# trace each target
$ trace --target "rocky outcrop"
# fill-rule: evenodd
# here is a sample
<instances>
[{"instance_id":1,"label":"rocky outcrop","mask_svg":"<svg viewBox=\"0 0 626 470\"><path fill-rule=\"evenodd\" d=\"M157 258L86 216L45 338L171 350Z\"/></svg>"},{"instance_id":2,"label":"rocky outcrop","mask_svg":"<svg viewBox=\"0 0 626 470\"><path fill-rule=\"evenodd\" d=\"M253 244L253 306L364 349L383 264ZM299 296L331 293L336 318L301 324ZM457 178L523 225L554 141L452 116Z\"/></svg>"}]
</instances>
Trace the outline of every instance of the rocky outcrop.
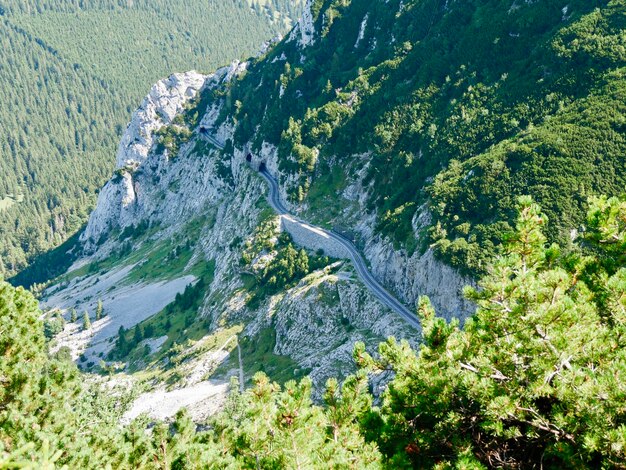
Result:
<instances>
[{"instance_id":1,"label":"rocky outcrop","mask_svg":"<svg viewBox=\"0 0 626 470\"><path fill-rule=\"evenodd\" d=\"M293 29L288 39L290 41L297 39L299 44L303 48L314 44L315 40L315 30L314 21L311 9L312 0L307 0L301 18L297 24Z\"/></svg>"},{"instance_id":2,"label":"rocky outcrop","mask_svg":"<svg viewBox=\"0 0 626 470\"><path fill-rule=\"evenodd\" d=\"M123 212L128 205L136 200L136 196L131 175L127 173L123 175L118 175L113 179L106 183L99 193L97 206L92 213L85 229L80 238L86 252L92 251L107 234L116 222L117 217Z\"/></svg>"},{"instance_id":3,"label":"rocky outcrop","mask_svg":"<svg viewBox=\"0 0 626 470\"><path fill-rule=\"evenodd\" d=\"M472 279L461 275L458 271L437 259L429 247L424 253L418 250L412 253L403 248L396 248L391 240L376 233L375 228L377 220L373 213L364 217L369 192L376 190L375 188L363 186L363 179L366 173L366 168L355 171L350 183L343 192L341 196L355 203L359 209L346 215L346 223L355 229L364 255L370 263L372 272L381 283L393 291L406 305L415 308L420 296L428 296L438 315L449 320L453 318L466 319L473 311L474 305L463 297L463 288L474 283ZM418 240L422 237L431 220L427 207L425 206L417 211L412 221L413 233Z\"/></svg>"},{"instance_id":4,"label":"rocky outcrop","mask_svg":"<svg viewBox=\"0 0 626 470\"><path fill-rule=\"evenodd\" d=\"M406 304L415 307L420 296L428 296L438 315L450 320L454 318L465 319L473 312L474 305L463 297L463 287L473 284L473 280L462 276L454 269L437 259L430 248L424 253L417 252L410 255L404 249L396 250L389 240L375 237L369 240L365 248L365 254L371 263L373 274L385 285L389 286Z\"/></svg>"},{"instance_id":5,"label":"rocky outcrop","mask_svg":"<svg viewBox=\"0 0 626 470\"><path fill-rule=\"evenodd\" d=\"M344 268L335 274L323 270L315 272L305 278L296 286L271 300L248 325L243 334L253 335L262 327L272 327L276 333L275 354L291 357L300 367L308 372L316 387L315 395L319 398L326 380L331 377L343 377L355 371L352 355L355 341L363 341L370 352L376 352L379 343L391 336L401 339L406 339L416 348L419 342L419 333L406 325L404 321L381 304L373 295L363 288L349 264L344 264Z\"/></svg>"},{"instance_id":6,"label":"rocky outcrop","mask_svg":"<svg viewBox=\"0 0 626 470\"><path fill-rule=\"evenodd\" d=\"M140 106L134 113L131 120L126 129L119 145L117 155L117 168L134 167L140 165L145 161L154 142L154 132L163 126L170 124L175 116L182 111L185 104L194 97L203 86L207 77L194 71L174 74L154 85Z\"/></svg>"},{"instance_id":7,"label":"rocky outcrop","mask_svg":"<svg viewBox=\"0 0 626 470\"><path fill-rule=\"evenodd\" d=\"M92 251L112 228L133 224L135 220L133 210L141 190L140 186L135 179L135 174L151 156L153 165L160 165L160 157L150 153L155 141L155 132L164 126L170 124L175 116L183 110L186 103L198 94L208 77L193 71L191 72L174 74L154 85L140 106L134 113L122 137L117 154L117 173L101 190L96 208L91 215L86 228L80 238L87 251Z\"/></svg>"},{"instance_id":8,"label":"rocky outcrop","mask_svg":"<svg viewBox=\"0 0 626 470\"><path fill-rule=\"evenodd\" d=\"M366 14L361 23L358 35L354 47L357 48L363 39L364 39L368 21L369 17L369 14Z\"/></svg>"},{"instance_id":9,"label":"rocky outcrop","mask_svg":"<svg viewBox=\"0 0 626 470\"><path fill-rule=\"evenodd\" d=\"M122 138L117 155L117 173L101 190L96 208L92 213L81 239L86 253L94 252L98 244L103 242L110 231L116 228L122 229L147 219L160 219L159 222L174 218L179 221L181 205L187 212L191 212L217 196L216 192L224 183L220 180L206 188L211 173L204 167L208 162L200 162L200 168L187 168L176 173L171 172L171 159L177 156L154 153L155 132L172 122L175 116L183 111L185 105L203 89L219 87L246 69L247 64L236 61L229 66L220 69L208 76L193 72L174 74L156 84L134 114ZM201 196L197 193L191 193L191 197L181 200L172 194L180 183L183 171L189 171L192 178L186 182L191 190L207 190ZM220 106L216 103L204 116L200 126L211 127L219 112ZM189 154L195 141L180 150L181 155Z\"/></svg>"}]
</instances>

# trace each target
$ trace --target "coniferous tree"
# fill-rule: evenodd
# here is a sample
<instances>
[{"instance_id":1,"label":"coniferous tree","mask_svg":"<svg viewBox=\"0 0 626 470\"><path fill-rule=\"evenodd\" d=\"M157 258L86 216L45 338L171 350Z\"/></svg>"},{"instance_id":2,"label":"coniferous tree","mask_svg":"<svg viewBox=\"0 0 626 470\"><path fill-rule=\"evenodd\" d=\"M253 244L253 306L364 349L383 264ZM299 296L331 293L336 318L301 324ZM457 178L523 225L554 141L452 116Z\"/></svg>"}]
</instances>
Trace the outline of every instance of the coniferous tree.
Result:
<instances>
[{"instance_id":1,"label":"coniferous tree","mask_svg":"<svg viewBox=\"0 0 626 470\"><path fill-rule=\"evenodd\" d=\"M150 338L154 336L154 326L151 324L147 324L144 329L144 338Z\"/></svg>"},{"instance_id":2,"label":"coniferous tree","mask_svg":"<svg viewBox=\"0 0 626 470\"><path fill-rule=\"evenodd\" d=\"M133 340L132 345L133 343L133 347L140 343L143 339L143 330L141 326L140 325L136 325L134 329Z\"/></svg>"},{"instance_id":3,"label":"coniferous tree","mask_svg":"<svg viewBox=\"0 0 626 470\"><path fill-rule=\"evenodd\" d=\"M118 336L116 342L115 350L119 356L123 356L127 353L128 345L126 338L126 329L121 325L118 331Z\"/></svg>"},{"instance_id":4,"label":"coniferous tree","mask_svg":"<svg viewBox=\"0 0 626 470\"><path fill-rule=\"evenodd\" d=\"M47 460L53 462L59 459L58 448L63 447L69 450L77 440L76 413L66 406L68 399L75 399L79 393L79 385L76 380L76 368L63 349L54 355L49 355L44 337L41 313L33 296L22 288L14 288L5 282L0 282L0 332L0 375L2 382L0 389L0 440L3 444L0 453L0 466L11 468L21 467L30 460L37 462ZM72 450L64 458L71 460L76 451ZM45 468L35 463L28 463L33 468ZM4 463L8 461L16 463L12 466Z\"/></svg>"},{"instance_id":5,"label":"coniferous tree","mask_svg":"<svg viewBox=\"0 0 626 470\"><path fill-rule=\"evenodd\" d=\"M62 329L65 328L66 323L65 319L62 315L60 311L57 311L55 315L55 316L57 320L61 325Z\"/></svg>"},{"instance_id":6,"label":"coniferous tree","mask_svg":"<svg viewBox=\"0 0 626 470\"><path fill-rule=\"evenodd\" d=\"M82 326L83 330L87 330L91 328L91 323L89 315L87 311L85 309L83 316L83 322Z\"/></svg>"},{"instance_id":7,"label":"coniferous tree","mask_svg":"<svg viewBox=\"0 0 626 470\"><path fill-rule=\"evenodd\" d=\"M104 311L103 310L103 304L101 300L98 300L95 317L96 321L100 320L103 316Z\"/></svg>"},{"instance_id":8,"label":"coniferous tree","mask_svg":"<svg viewBox=\"0 0 626 470\"><path fill-rule=\"evenodd\" d=\"M355 356L362 365L386 370L393 369L396 375L375 418L369 418L374 427L369 430L394 466L432 467L436 465L474 467L483 465L525 468L542 467L610 467L626 461L623 428L626 409L614 406L626 397L626 345L624 341L626 301L626 268L611 264L614 274L602 273L594 257L563 256L557 246L548 246L542 230L546 225L546 218L529 198L521 198L516 231L509 236L505 255L495 261L479 284L479 289L467 288L467 296L477 303L476 313L461 330L458 321L447 322L437 317L428 300L420 299L419 314L423 327L423 345L416 355L405 342L399 343L392 339L380 346L381 359L375 362L364 350L364 344L357 345ZM626 207L614 200L612 221L598 222L589 239L606 239L623 240ZM590 213L597 220L602 201Z\"/></svg>"},{"instance_id":9,"label":"coniferous tree","mask_svg":"<svg viewBox=\"0 0 626 470\"><path fill-rule=\"evenodd\" d=\"M70 320L73 324L74 323L77 321L77 312L75 308L73 308L71 309Z\"/></svg>"}]
</instances>

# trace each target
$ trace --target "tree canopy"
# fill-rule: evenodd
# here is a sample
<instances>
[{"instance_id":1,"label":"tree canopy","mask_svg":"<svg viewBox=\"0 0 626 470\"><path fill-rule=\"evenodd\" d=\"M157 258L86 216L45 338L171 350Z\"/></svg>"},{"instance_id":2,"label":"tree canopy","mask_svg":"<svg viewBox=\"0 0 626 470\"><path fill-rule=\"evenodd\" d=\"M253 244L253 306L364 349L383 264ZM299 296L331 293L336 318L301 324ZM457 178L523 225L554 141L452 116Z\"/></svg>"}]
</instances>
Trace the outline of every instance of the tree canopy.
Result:
<instances>
[{"instance_id":1,"label":"tree canopy","mask_svg":"<svg viewBox=\"0 0 626 470\"><path fill-rule=\"evenodd\" d=\"M141 418L120 431L115 400L81 384L79 373L64 353L49 356L36 302L25 290L0 283L0 373L0 464L10 469L26 463L36 468L66 464L88 468L271 468L622 468L626 463L626 268L618 252L625 235L626 202L618 198L592 198L585 235L579 240L586 250L573 254L545 242L546 217L529 197L519 199L516 227L507 237L506 252L491 263L477 288L467 288L467 296L477 304L476 312L462 327L457 320L449 323L436 315L426 297L420 300L418 313L423 326L423 343L418 352L390 337L373 357L359 343L353 353L360 369L340 386L336 380L328 381L323 405L311 402L311 380L288 381L282 389L262 373L256 374L253 388L239 394L237 384L223 410L208 421L207 431L198 431L183 410L172 424L159 423L147 434L147 418ZM394 371L378 405L368 390L368 375Z\"/></svg>"},{"instance_id":2,"label":"tree canopy","mask_svg":"<svg viewBox=\"0 0 626 470\"><path fill-rule=\"evenodd\" d=\"M291 14L298 15L301 3L278 0L250 4L236 0L202 2L187 0L172 2L161 0L32 1L28 0L5 0L0 7L2 57L0 61L0 125L3 131L0 141L0 275L8 277L28 266L35 256L61 244L82 227L95 203L97 191L113 173L117 145L131 114L156 81L172 73L194 69L208 73L234 60L256 52L264 41L289 27Z\"/></svg>"}]
</instances>

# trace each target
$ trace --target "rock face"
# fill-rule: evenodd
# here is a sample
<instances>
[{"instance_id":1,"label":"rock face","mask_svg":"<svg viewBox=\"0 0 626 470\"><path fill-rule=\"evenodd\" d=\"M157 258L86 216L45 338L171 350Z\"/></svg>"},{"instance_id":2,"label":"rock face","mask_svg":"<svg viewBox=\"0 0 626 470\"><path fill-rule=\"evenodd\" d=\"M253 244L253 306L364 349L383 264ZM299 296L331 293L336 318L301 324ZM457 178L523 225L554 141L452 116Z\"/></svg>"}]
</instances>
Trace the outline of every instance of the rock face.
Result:
<instances>
[{"instance_id":1,"label":"rock face","mask_svg":"<svg viewBox=\"0 0 626 470\"><path fill-rule=\"evenodd\" d=\"M461 276L457 271L438 260L430 249L423 254L415 253L409 256L405 250L394 250L392 242L374 237L365 248L366 257L371 261L372 269L377 278L385 285L392 286L396 294L409 305L416 306L420 296L427 295L430 299L438 315L450 320L454 318L465 319L470 315L474 307L472 303L463 298L463 287L474 284L472 280Z\"/></svg>"},{"instance_id":2,"label":"rock face","mask_svg":"<svg viewBox=\"0 0 626 470\"><path fill-rule=\"evenodd\" d=\"M356 49L364 38L366 29L369 17L369 14L366 14L361 23L358 36L354 46Z\"/></svg>"},{"instance_id":3,"label":"rock face","mask_svg":"<svg viewBox=\"0 0 626 470\"><path fill-rule=\"evenodd\" d=\"M307 0L301 18L290 34L289 41L294 40L297 38L299 45L304 48L315 43L315 29L311 7L312 0Z\"/></svg>"},{"instance_id":4,"label":"rock face","mask_svg":"<svg viewBox=\"0 0 626 470\"><path fill-rule=\"evenodd\" d=\"M276 330L276 354L287 355L308 371L319 392L328 378L346 375L354 371L352 352L356 341L363 341L370 352L375 352L379 343L390 336L408 340L414 347L418 346L419 335L402 320L385 307L371 294L361 286L348 264L343 264L347 270L331 275L321 271L313 273L275 302L272 307L272 316L259 317L248 326L249 330L266 325Z\"/></svg>"},{"instance_id":5,"label":"rock face","mask_svg":"<svg viewBox=\"0 0 626 470\"><path fill-rule=\"evenodd\" d=\"M154 142L153 133L163 126L170 124L175 116L183 110L183 106L191 99L196 96L197 92L203 87L207 77L194 71L174 74L154 85L140 106L134 113L119 144L117 155L117 168L140 165L145 161Z\"/></svg>"},{"instance_id":6,"label":"rock face","mask_svg":"<svg viewBox=\"0 0 626 470\"><path fill-rule=\"evenodd\" d=\"M133 175L148 159L155 140L155 132L164 126L170 124L175 116L183 110L186 103L197 95L205 84L207 77L196 72L192 72L174 74L154 85L133 116L125 131L118 148L117 161L118 174L105 185L100 194L96 208L92 214L81 239L89 251L110 230L116 226L123 226L133 222L132 209L137 200L140 189L137 185ZM159 165L158 160L150 163Z\"/></svg>"},{"instance_id":7,"label":"rock face","mask_svg":"<svg viewBox=\"0 0 626 470\"><path fill-rule=\"evenodd\" d=\"M133 183L132 177L130 173L126 173L121 176L106 183L100 192L97 205L94 211L91 215L86 228L80 238L83 243L87 252L92 251L96 245L100 242L101 238L106 236L109 230L113 228L116 220L125 210L128 206L136 200L136 195Z\"/></svg>"},{"instance_id":8,"label":"rock face","mask_svg":"<svg viewBox=\"0 0 626 470\"><path fill-rule=\"evenodd\" d=\"M143 222L162 225L173 230L210 209L217 209L221 200L232 195L241 172L238 168L244 164L234 159L223 161L216 159L216 149L200 137L199 130L211 128L221 109L219 102L208 108L190 141L182 145L177 155L170 155L168 149L160 154L155 147L155 132L172 122L175 116L183 111L186 104L204 89L216 89L246 70L247 63L234 62L230 66L224 67L207 76L192 72L175 74L155 85L134 114L120 144L117 156L118 173L101 190L96 208L91 215L81 240L87 254L95 253L96 257L106 256L118 241L106 239L112 232ZM231 136L232 130L227 124L218 129L212 129L218 139L225 140ZM255 181L254 196L259 199L261 181ZM252 181L247 174L247 179L239 185L242 192ZM254 214L249 214L251 219L254 224Z\"/></svg>"},{"instance_id":9,"label":"rock face","mask_svg":"<svg viewBox=\"0 0 626 470\"><path fill-rule=\"evenodd\" d=\"M192 72L174 74L156 84L134 114L122 138L117 155L117 174L101 190L96 208L91 215L81 239L87 253L94 252L98 244L103 242L111 230L135 225L142 220L151 219L151 214L159 211L159 218L178 217L180 206L178 200L168 207L164 200L171 199L171 193L181 176L170 172L169 155L152 152L155 142L155 132L169 124L203 88L215 88L246 70L247 64L236 61L208 76ZM210 199L217 192L209 188L203 198L196 194L183 201L183 206L190 211L198 208L196 203L204 204L204 199ZM191 188L200 190L206 182L203 178L210 174L197 168L192 171L194 177ZM203 118L201 126L209 127L219 111L219 106L214 106ZM216 188L220 188L223 183L216 183ZM184 155L189 149L181 149ZM161 178L168 182L169 186L164 183Z\"/></svg>"},{"instance_id":10,"label":"rock face","mask_svg":"<svg viewBox=\"0 0 626 470\"><path fill-rule=\"evenodd\" d=\"M473 284L473 280L459 274L456 270L437 259L430 248L423 253L417 251L409 255L405 249L395 249L392 242L374 234L374 222L373 218L367 218L355 226L365 242L364 253L370 262L374 275L385 285L390 286L399 297L409 305L416 306L420 296L428 295L437 314L449 320L456 318L464 319L472 313L474 305L463 298L463 287ZM422 208L414 217L412 223L415 236L420 238L420 231L429 225L430 217L426 209Z\"/></svg>"},{"instance_id":11,"label":"rock face","mask_svg":"<svg viewBox=\"0 0 626 470\"><path fill-rule=\"evenodd\" d=\"M244 151L236 149L230 154L219 151L203 134L208 128L217 141L224 142L232 138L233 126L227 121L219 127L214 126L222 105L219 100L208 107L190 141L182 146L176 155L159 154L154 145L154 132L171 121L200 90L219 87L247 69L247 64L237 62L207 77L195 73L177 74L157 84L135 114L126 132L118 154L119 173L102 189L97 206L82 237L86 255L78 264L107 258L122 243L116 236L126 228L144 223L159 230L143 243L159 244L178 234L186 234L191 223L200 225L192 261L200 259L210 260L215 266L212 281L199 313L215 332L224 324L245 324L243 335L254 337L262 328L270 327L277 333L273 354L290 356L301 369L310 373L319 391L328 377L345 375L354 369L351 353L355 341L364 341L372 351L389 335L410 339L416 346L419 334L386 308L362 286L349 263L345 262L338 272L323 270L310 275L293 288L267 299L258 307L248 308L240 274L241 242L253 236L266 203L267 183L247 164ZM80 281L99 294L90 296L110 295L109 303L115 301L129 285L123 276L112 290L105 282L107 276L98 273ZM314 249L321 248L333 256L341 257L342 253L323 243L316 234L296 223L295 240ZM119 308L112 309L106 324L130 327L146 317L124 310L121 302ZM66 294L78 284L53 287L50 291L47 304L51 307L57 306L67 311L72 307ZM266 145L264 157L270 170L277 172L276 148ZM181 272L177 286L184 286L193 280L187 272ZM93 349L87 336L75 352ZM130 269L122 258L116 268L118 272L129 273ZM69 336L79 333L67 330Z\"/></svg>"}]
</instances>

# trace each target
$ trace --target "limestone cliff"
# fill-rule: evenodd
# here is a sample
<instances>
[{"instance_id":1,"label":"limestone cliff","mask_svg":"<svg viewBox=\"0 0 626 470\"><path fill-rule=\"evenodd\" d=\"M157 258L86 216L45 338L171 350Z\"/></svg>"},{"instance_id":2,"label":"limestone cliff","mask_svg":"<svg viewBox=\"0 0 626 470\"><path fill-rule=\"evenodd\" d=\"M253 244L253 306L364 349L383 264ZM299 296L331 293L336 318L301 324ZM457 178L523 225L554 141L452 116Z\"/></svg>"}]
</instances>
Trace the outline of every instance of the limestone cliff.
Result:
<instances>
[{"instance_id":1,"label":"limestone cliff","mask_svg":"<svg viewBox=\"0 0 626 470\"><path fill-rule=\"evenodd\" d=\"M184 105L198 93L204 85L207 77L193 71L191 72L175 74L155 84L134 114L124 133L118 148L117 157L117 175L106 184L100 193L97 205L81 237L88 250L112 229L132 223L137 216L133 214L138 193L142 190L135 182L133 175L147 160L154 143L154 133L164 126L170 124L175 116L183 110ZM159 159L154 158L150 163L159 166Z\"/></svg>"},{"instance_id":2,"label":"limestone cliff","mask_svg":"<svg viewBox=\"0 0 626 470\"><path fill-rule=\"evenodd\" d=\"M61 308L69 319L70 308L94 312L97 300L102 300L107 310L107 317L93 322L90 331L83 331L78 324L70 324L57 339L57 347L69 346L75 358L83 358L81 364L95 367L113 349L119 326L129 329L160 311L199 277L192 267L201 262L213 263L210 282L200 304L198 320L207 325L207 336L212 335L231 325L242 325L240 336L254 338L267 327L275 332L274 356L289 357L295 366L286 373L309 373L315 381L317 397L327 377L345 375L354 369L351 352L355 341L365 341L371 351L389 335L408 339L416 346L420 335L379 302L360 282L349 262L341 261L326 269L313 272L294 287L267 298L258 306L250 306L242 275L241 257L244 241L252 239L261 221L274 218L266 202L267 185L249 165L242 150L222 151L204 136L208 129L218 142L232 139L232 126L225 124L214 127L221 108L219 101L208 104L190 138L174 155L159 147L156 132L185 110L185 104L199 93L211 93L246 70L246 64L236 63L207 77L195 73L177 74L157 84L135 114L124 135L118 155L119 172L106 184L82 237L84 253L65 277L46 291L44 302L48 308ZM171 240L190 245L193 252L185 267L163 276L144 273L141 278L135 274ZM320 248L333 254L332 247L321 245L310 233L296 234L296 226L292 229L298 241L314 251ZM135 239L124 234L141 225L151 228L147 237ZM130 254L116 256L121 246L130 244ZM276 254L270 249L263 256L271 258ZM205 393L214 394L216 389L208 387ZM157 259L158 264L168 264L167 259ZM192 386L181 380L179 387ZM110 266L103 270L98 262Z\"/></svg>"},{"instance_id":3,"label":"limestone cliff","mask_svg":"<svg viewBox=\"0 0 626 470\"><path fill-rule=\"evenodd\" d=\"M381 302L360 281L349 261L340 261L312 273L277 294L260 295L260 302L251 302L255 289L261 290L258 273L241 263L246 243L253 243L260 227L276 217L266 201L267 185L257 172L265 168L278 181L280 198L290 211L327 229L336 224L350 232L375 278L412 310L419 296L428 294L439 313L449 318L467 316L472 307L462 299L461 288L470 281L436 259L431 251L399 248L376 231L377 215L367 210L367 199L378 190L363 178L369 161L355 154L356 164L339 168L344 180L339 192L325 202L340 209L339 214L324 207L313 210L309 197L293 198L292 190L305 180L307 188L319 175L289 171L297 159L266 139L262 126L256 126L248 140L242 142L240 128L250 116L237 114L242 104L231 100L228 91L247 76L259 81L249 100L264 100L265 74L255 61L234 63L207 76L192 72L173 75L155 85L133 116L118 149L116 175L103 187L96 207L81 238L83 254L63 280L48 290L46 300L49 307L92 309L97 298L112 306L108 319L99 319L88 333L72 325L60 336L59 345L67 344L89 364L95 364L113 349L119 325L127 329L156 315L167 314L166 305L181 296L187 286L202 280L207 282L199 300L196 325L186 323L174 331L177 338L200 329L207 339L225 330L236 328L238 337L260 342L265 330L273 331L270 362L275 356L287 376L310 373L319 392L326 378L353 371L351 351L355 341L363 340L371 350L389 335L407 339L417 346L420 334ZM285 217L275 227L292 233L294 241L313 255L318 252L344 259L342 250L295 218ZM307 2L302 19L280 46L296 47L301 65L318 38L311 2ZM266 263L278 255L273 242L279 233L270 233L257 256ZM414 216L412 226L417 239L428 224L429 213L425 207ZM366 16L358 33L356 48L369 28ZM178 385L197 384L198 373L193 373L194 380L180 379ZM350 108L359 98L352 94L342 106ZM144 358L134 360L142 364L159 352L157 347ZM140 297L133 302L120 302L133 291ZM313 163L319 156L319 148L309 150ZM281 67L283 53L270 61ZM143 302L150 308L139 314ZM204 351L199 358L213 356ZM153 345L158 338L149 338Z\"/></svg>"},{"instance_id":4,"label":"limestone cliff","mask_svg":"<svg viewBox=\"0 0 626 470\"><path fill-rule=\"evenodd\" d=\"M297 40L300 46L305 47L314 44L315 40L315 30L312 12L311 10L312 4L312 0L307 0L301 18L293 29L288 39L290 41Z\"/></svg>"}]
</instances>

